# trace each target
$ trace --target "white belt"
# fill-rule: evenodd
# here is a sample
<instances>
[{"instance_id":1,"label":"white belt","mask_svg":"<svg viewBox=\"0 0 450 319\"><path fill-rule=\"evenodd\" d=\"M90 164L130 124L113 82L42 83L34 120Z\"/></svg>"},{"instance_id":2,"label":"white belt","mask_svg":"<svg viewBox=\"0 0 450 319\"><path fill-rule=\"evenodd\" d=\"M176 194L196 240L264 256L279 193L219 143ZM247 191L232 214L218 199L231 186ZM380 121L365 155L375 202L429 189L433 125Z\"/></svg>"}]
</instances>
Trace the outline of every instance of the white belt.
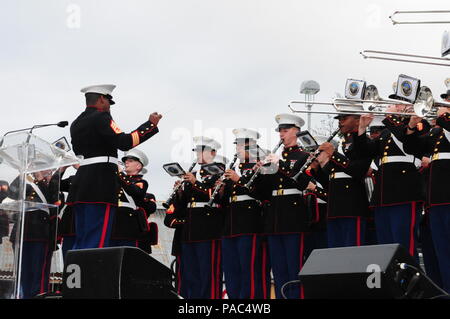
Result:
<instances>
[{"instance_id":1,"label":"white belt","mask_svg":"<svg viewBox=\"0 0 450 319\"><path fill-rule=\"evenodd\" d=\"M415 159L414 156L410 155L406 155L408 156L385 156L381 158L381 163L383 164L388 163L401 162L414 164L415 163Z\"/></svg>"},{"instance_id":2,"label":"white belt","mask_svg":"<svg viewBox=\"0 0 450 319\"><path fill-rule=\"evenodd\" d=\"M192 202L188 204L188 207L191 208L201 208L206 207L208 203L206 202ZM218 207L218 204L213 203L211 206L212 207Z\"/></svg>"},{"instance_id":3,"label":"white belt","mask_svg":"<svg viewBox=\"0 0 450 319\"><path fill-rule=\"evenodd\" d=\"M124 196L126 197L127 201L128 202L123 202L119 200L118 205L120 207L126 207L130 208L134 210L138 209L137 208L136 204L133 198L122 188Z\"/></svg>"},{"instance_id":4,"label":"white belt","mask_svg":"<svg viewBox=\"0 0 450 319\"><path fill-rule=\"evenodd\" d=\"M119 201L118 206L121 207L125 207L130 208L134 210L136 210L136 205L131 204L131 203Z\"/></svg>"},{"instance_id":5,"label":"white belt","mask_svg":"<svg viewBox=\"0 0 450 319\"><path fill-rule=\"evenodd\" d=\"M351 178L353 177L343 172L335 172L337 173L332 173L331 176L332 179L345 178Z\"/></svg>"},{"instance_id":6,"label":"white belt","mask_svg":"<svg viewBox=\"0 0 450 319\"><path fill-rule=\"evenodd\" d=\"M255 200L254 198L247 195L239 195L235 196L231 196L230 199L230 203L235 202L246 201L251 200Z\"/></svg>"},{"instance_id":7,"label":"white belt","mask_svg":"<svg viewBox=\"0 0 450 319\"><path fill-rule=\"evenodd\" d=\"M446 159L450 159L450 152L440 152L442 153L437 153L433 155L431 160L433 161L437 160Z\"/></svg>"},{"instance_id":8,"label":"white belt","mask_svg":"<svg viewBox=\"0 0 450 319\"><path fill-rule=\"evenodd\" d=\"M80 163L80 166L82 166L100 163L112 163L117 165L118 161L118 159L114 157L108 156L100 156L96 157L89 158L85 159L82 159Z\"/></svg>"},{"instance_id":9,"label":"white belt","mask_svg":"<svg viewBox=\"0 0 450 319\"><path fill-rule=\"evenodd\" d=\"M279 189L277 190L273 190L272 195L275 196L291 195L298 194L302 194L302 192L300 190L296 189Z\"/></svg>"},{"instance_id":10,"label":"white belt","mask_svg":"<svg viewBox=\"0 0 450 319\"><path fill-rule=\"evenodd\" d=\"M317 203L320 204L326 204L327 202L319 198L317 198Z\"/></svg>"},{"instance_id":11,"label":"white belt","mask_svg":"<svg viewBox=\"0 0 450 319\"><path fill-rule=\"evenodd\" d=\"M43 194L39 187L34 183L26 183L29 184L31 186L36 193L40 199L42 203L47 204L47 202L46 198ZM49 208L45 207L47 208L43 208L40 210L46 211L49 215L50 213Z\"/></svg>"}]
</instances>

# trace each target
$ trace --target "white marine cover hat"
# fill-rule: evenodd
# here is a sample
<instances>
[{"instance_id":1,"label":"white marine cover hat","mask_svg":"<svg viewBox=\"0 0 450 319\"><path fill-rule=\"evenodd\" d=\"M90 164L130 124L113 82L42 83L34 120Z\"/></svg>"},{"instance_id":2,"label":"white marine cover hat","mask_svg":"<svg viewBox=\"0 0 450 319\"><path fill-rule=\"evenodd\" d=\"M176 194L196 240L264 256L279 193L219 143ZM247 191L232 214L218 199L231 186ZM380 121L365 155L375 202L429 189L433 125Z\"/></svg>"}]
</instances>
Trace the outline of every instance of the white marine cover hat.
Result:
<instances>
[{"instance_id":1,"label":"white marine cover hat","mask_svg":"<svg viewBox=\"0 0 450 319\"><path fill-rule=\"evenodd\" d=\"M212 150L216 150L216 151L221 148L221 144L214 140L214 139L203 136L198 136L193 138L194 146L193 151L199 150L205 148L209 148Z\"/></svg>"},{"instance_id":2,"label":"white marine cover hat","mask_svg":"<svg viewBox=\"0 0 450 319\"><path fill-rule=\"evenodd\" d=\"M111 106L112 105L116 103L112 100L112 91L115 89L116 85L110 84L102 84L100 85L94 85L85 87L80 90L81 92L85 94L90 93L94 93L101 94L107 96L110 101Z\"/></svg>"},{"instance_id":3,"label":"white marine cover hat","mask_svg":"<svg viewBox=\"0 0 450 319\"><path fill-rule=\"evenodd\" d=\"M294 127L294 126L300 129L303 125L304 127L305 121L300 117L292 114L288 114L284 113L283 114L279 114L275 116L275 119L278 124L278 127L274 130L278 132L280 129Z\"/></svg>"},{"instance_id":4,"label":"white marine cover hat","mask_svg":"<svg viewBox=\"0 0 450 319\"><path fill-rule=\"evenodd\" d=\"M143 175L147 172L147 169L145 169L149 162L148 158L145 153L140 150L135 148L136 149L132 149L129 151L125 152L123 157L122 158L122 162L124 162L129 158L137 160L141 163L143 168L142 169L140 173Z\"/></svg>"}]
</instances>

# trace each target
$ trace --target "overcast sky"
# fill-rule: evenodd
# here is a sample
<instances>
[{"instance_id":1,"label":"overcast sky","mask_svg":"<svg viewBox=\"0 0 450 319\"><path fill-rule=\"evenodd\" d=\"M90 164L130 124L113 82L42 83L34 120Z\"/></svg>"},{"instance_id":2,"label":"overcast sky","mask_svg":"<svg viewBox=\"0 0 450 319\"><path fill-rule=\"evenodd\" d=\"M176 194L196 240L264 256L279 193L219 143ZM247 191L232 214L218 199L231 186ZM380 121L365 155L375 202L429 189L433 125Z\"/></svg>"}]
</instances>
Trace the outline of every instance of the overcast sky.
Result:
<instances>
[{"instance_id":1,"label":"overcast sky","mask_svg":"<svg viewBox=\"0 0 450 319\"><path fill-rule=\"evenodd\" d=\"M175 180L162 170L163 163L178 161L187 168L191 159L192 137L201 134L217 138L224 146L223 153L231 158L234 153L231 130L237 127L257 128L262 135L261 146L272 150L278 139L274 131L276 114L290 112L287 106L290 100L305 98L298 93L301 81L313 79L320 83L321 89L315 100L329 102L336 92L343 94L346 78L362 79L377 86L382 98L391 94L391 86L400 73L420 78L433 92L436 99L445 89L443 82L449 75L448 68L442 67L363 59L358 52L369 49L439 56L442 36L448 25L393 26L387 16L398 10L420 10L449 9L445 0L369 1L229 0L225 1L205 0L73 0L2 0L0 4L0 91L2 100L1 134L13 129L66 120L71 123L84 108L84 97L79 91L81 87L108 82L117 85L114 95L116 103L112 108L112 116L123 131L129 132L147 120L149 114L154 111L161 112L160 133L139 146L150 158L149 172L146 177L150 184L149 191L155 193L158 199L165 200ZM63 135L70 139L69 128L45 128L34 133L52 142ZM313 116L313 127L319 125L320 117Z\"/></svg>"}]
</instances>

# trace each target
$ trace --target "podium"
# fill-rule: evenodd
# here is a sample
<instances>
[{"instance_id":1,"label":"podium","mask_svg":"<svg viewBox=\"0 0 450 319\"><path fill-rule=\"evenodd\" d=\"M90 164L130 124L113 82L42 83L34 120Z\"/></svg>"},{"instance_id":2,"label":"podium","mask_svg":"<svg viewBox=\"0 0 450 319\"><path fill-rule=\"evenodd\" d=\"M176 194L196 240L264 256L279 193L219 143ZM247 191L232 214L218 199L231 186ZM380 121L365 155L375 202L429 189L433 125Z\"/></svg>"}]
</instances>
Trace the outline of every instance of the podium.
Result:
<instances>
[{"instance_id":1,"label":"podium","mask_svg":"<svg viewBox=\"0 0 450 319\"><path fill-rule=\"evenodd\" d=\"M0 141L0 230L1 237L0 248L0 298L13 299L24 298L24 284L23 277L29 278L34 270L30 265L25 265L23 261L27 259L27 253L24 247L24 234L31 229L25 229L25 222L33 219L32 227L38 233L47 234L48 229L49 248L51 249L51 238L56 238L57 227L39 230L40 224L34 224L34 217L39 216L40 220L47 221L57 217L59 206L58 200L59 196L60 168L73 165L79 162L77 157L30 133L20 132L3 137Z\"/></svg>"}]
</instances>

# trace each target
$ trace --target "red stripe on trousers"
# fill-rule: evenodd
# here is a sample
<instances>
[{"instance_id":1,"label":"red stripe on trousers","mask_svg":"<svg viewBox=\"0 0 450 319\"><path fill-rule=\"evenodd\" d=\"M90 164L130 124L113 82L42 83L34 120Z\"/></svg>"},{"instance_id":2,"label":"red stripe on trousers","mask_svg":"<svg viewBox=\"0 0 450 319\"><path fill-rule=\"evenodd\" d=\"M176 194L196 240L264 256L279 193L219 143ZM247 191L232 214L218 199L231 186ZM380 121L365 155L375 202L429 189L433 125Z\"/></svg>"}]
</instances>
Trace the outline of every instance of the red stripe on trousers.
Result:
<instances>
[{"instance_id":1,"label":"red stripe on trousers","mask_svg":"<svg viewBox=\"0 0 450 319\"><path fill-rule=\"evenodd\" d=\"M181 290L181 259L178 255L177 260L177 274L178 286L177 284L178 289L177 291L180 296Z\"/></svg>"},{"instance_id":2,"label":"red stripe on trousers","mask_svg":"<svg viewBox=\"0 0 450 319\"><path fill-rule=\"evenodd\" d=\"M412 202L412 206L411 204L412 209L411 216L410 235L410 243L409 252L411 256L414 256L415 245L414 238L414 228L415 224L416 206L416 202Z\"/></svg>"},{"instance_id":3,"label":"red stripe on trousers","mask_svg":"<svg viewBox=\"0 0 450 319\"><path fill-rule=\"evenodd\" d=\"M253 235L252 244L251 263L250 276L251 274L251 286L250 299L255 299L255 282L254 277L255 273L254 269L255 265L256 245L256 235Z\"/></svg>"},{"instance_id":4,"label":"red stripe on trousers","mask_svg":"<svg viewBox=\"0 0 450 319\"><path fill-rule=\"evenodd\" d=\"M46 244L45 248L44 261L42 270L41 274L41 278L40 291L41 294L45 292L44 284L45 280L45 276L47 265L47 260L48 248L48 244Z\"/></svg>"},{"instance_id":5,"label":"red stripe on trousers","mask_svg":"<svg viewBox=\"0 0 450 319\"><path fill-rule=\"evenodd\" d=\"M220 242L217 242L217 252L216 271L216 299L221 299L220 286L220 278L221 280L220 271L221 253L221 247Z\"/></svg>"},{"instance_id":6,"label":"red stripe on trousers","mask_svg":"<svg viewBox=\"0 0 450 319\"><path fill-rule=\"evenodd\" d=\"M315 222L318 223L320 219L320 211L319 206L318 199L316 196L316 215Z\"/></svg>"},{"instance_id":7,"label":"red stripe on trousers","mask_svg":"<svg viewBox=\"0 0 450 319\"><path fill-rule=\"evenodd\" d=\"M214 276L214 269L215 245L215 241L212 241L211 244L211 284L210 282L211 288L211 299L214 299L215 289L214 285L215 281Z\"/></svg>"},{"instance_id":8,"label":"red stripe on trousers","mask_svg":"<svg viewBox=\"0 0 450 319\"><path fill-rule=\"evenodd\" d=\"M104 247L104 243L108 226L110 211L110 209L111 205L109 204L106 205L106 210L104 220L102 232L100 243L98 248L102 248Z\"/></svg>"},{"instance_id":9,"label":"red stripe on trousers","mask_svg":"<svg viewBox=\"0 0 450 319\"><path fill-rule=\"evenodd\" d=\"M361 246L361 217L357 217L356 224L356 246Z\"/></svg>"},{"instance_id":10,"label":"red stripe on trousers","mask_svg":"<svg viewBox=\"0 0 450 319\"><path fill-rule=\"evenodd\" d=\"M266 242L262 243L262 274L263 292L263 298L266 299L267 299L267 289L266 284L267 286L266 277Z\"/></svg>"},{"instance_id":11,"label":"red stripe on trousers","mask_svg":"<svg viewBox=\"0 0 450 319\"><path fill-rule=\"evenodd\" d=\"M303 266L303 262L304 246L304 233L301 233L300 238L300 270L301 270ZM300 285L300 299L304 299L304 296L303 285Z\"/></svg>"}]
</instances>

